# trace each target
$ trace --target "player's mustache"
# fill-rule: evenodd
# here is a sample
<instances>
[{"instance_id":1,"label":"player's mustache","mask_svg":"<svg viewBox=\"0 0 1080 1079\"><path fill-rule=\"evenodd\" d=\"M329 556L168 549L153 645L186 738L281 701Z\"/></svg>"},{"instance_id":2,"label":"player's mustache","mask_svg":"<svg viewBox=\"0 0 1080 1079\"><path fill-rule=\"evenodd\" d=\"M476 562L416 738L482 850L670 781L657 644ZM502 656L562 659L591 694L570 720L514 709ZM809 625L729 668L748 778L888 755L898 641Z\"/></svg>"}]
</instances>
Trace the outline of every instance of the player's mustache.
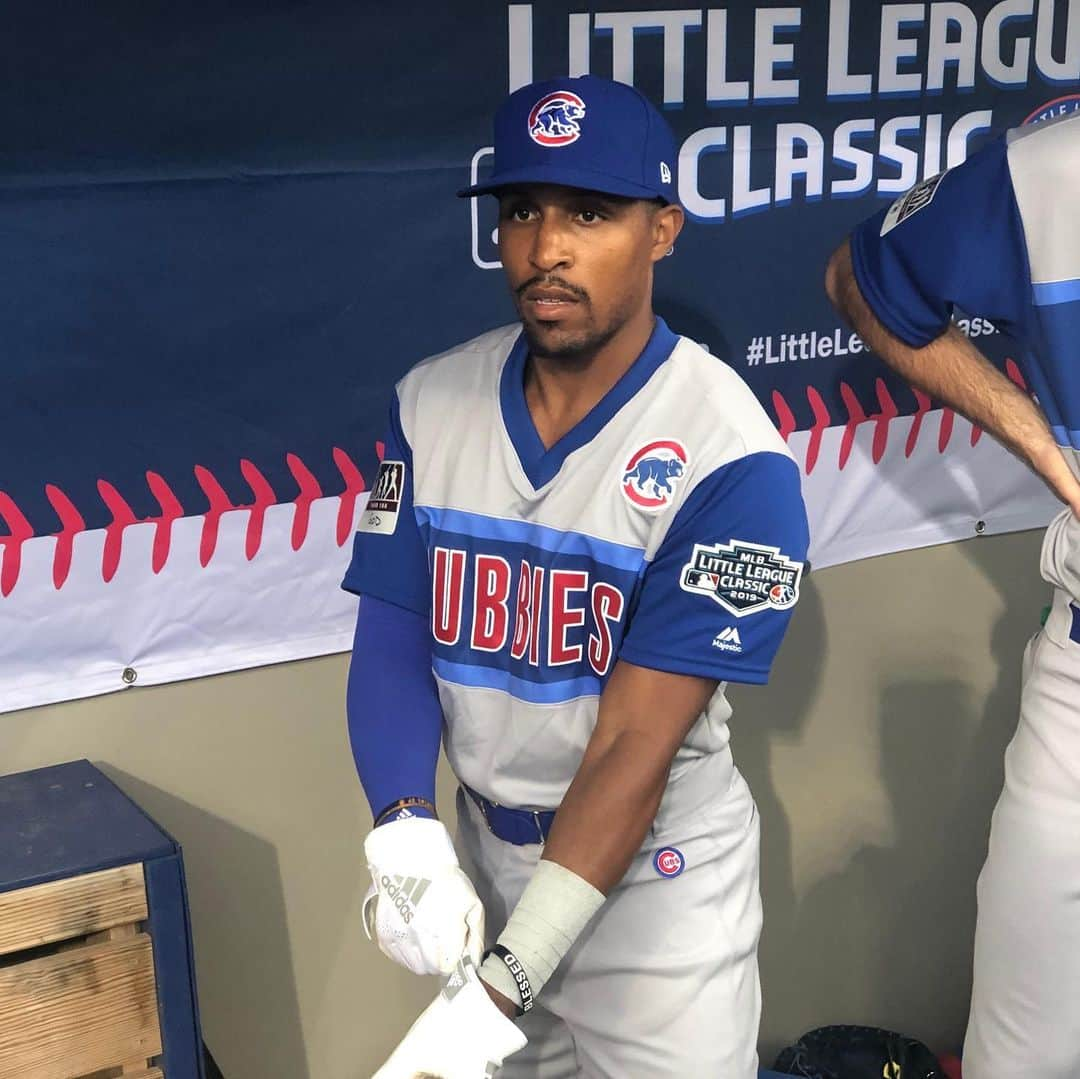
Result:
<instances>
[{"instance_id":1,"label":"player's mustache","mask_svg":"<svg viewBox=\"0 0 1080 1079\"><path fill-rule=\"evenodd\" d=\"M515 289L515 293L519 299L528 289L537 286L556 287L568 291L583 302L589 302L589 297L587 292L579 286L574 285L559 277L553 276L536 276L526 281Z\"/></svg>"}]
</instances>

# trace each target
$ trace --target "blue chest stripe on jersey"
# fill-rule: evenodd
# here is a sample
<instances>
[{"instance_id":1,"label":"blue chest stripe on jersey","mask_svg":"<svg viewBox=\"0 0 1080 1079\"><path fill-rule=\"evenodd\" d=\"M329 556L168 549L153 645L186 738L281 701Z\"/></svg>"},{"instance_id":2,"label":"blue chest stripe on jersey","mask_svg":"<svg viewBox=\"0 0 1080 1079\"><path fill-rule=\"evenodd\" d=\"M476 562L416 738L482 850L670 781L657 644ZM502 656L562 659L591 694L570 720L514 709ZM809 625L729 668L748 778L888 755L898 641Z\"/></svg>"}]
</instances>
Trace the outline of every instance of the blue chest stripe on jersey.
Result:
<instances>
[{"instance_id":1,"label":"blue chest stripe on jersey","mask_svg":"<svg viewBox=\"0 0 1080 1079\"><path fill-rule=\"evenodd\" d=\"M1034 303L1038 306L1049 306L1076 301L1080 301L1080 278L1072 280L1032 284Z\"/></svg>"},{"instance_id":2,"label":"blue chest stripe on jersey","mask_svg":"<svg viewBox=\"0 0 1080 1079\"><path fill-rule=\"evenodd\" d=\"M1069 448L1080 449L1080 431L1072 431L1061 425L1051 425L1051 430L1055 440L1058 445L1064 448Z\"/></svg>"},{"instance_id":3,"label":"blue chest stripe on jersey","mask_svg":"<svg viewBox=\"0 0 1080 1079\"><path fill-rule=\"evenodd\" d=\"M574 532L566 532L539 524L438 507L417 506L414 511L426 540L432 530L439 533L450 533L480 539L523 544L557 554L586 556L594 562L637 574L643 573L646 555L642 549Z\"/></svg>"},{"instance_id":4,"label":"blue chest stripe on jersey","mask_svg":"<svg viewBox=\"0 0 1080 1079\"><path fill-rule=\"evenodd\" d=\"M454 662L435 656L432 661L432 668L436 675L445 681L472 687L492 689L504 692L516 699L535 704L557 704L588 696L599 696L603 685L602 679L589 675L557 682L539 683L516 676L507 670Z\"/></svg>"},{"instance_id":5,"label":"blue chest stripe on jersey","mask_svg":"<svg viewBox=\"0 0 1080 1079\"><path fill-rule=\"evenodd\" d=\"M632 366L580 422L549 449L545 448L535 428L524 395L524 375L528 349L524 335L519 337L504 365L500 383L500 399L503 421L522 468L534 489L539 489L553 479L568 456L592 440L627 402L644 386L659 367L670 355L679 340L662 319L657 318L654 330L645 348Z\"/></svg>"},{"instance_id":6,"label":"blue chest stripe on jersey","mask_svg":"<svg viewBox=\"0 0 1080 1079\"><path fill-rule=\"evenodd\" d=\"M1048 419L1057 442L1064 447L1080 448L1080 365L1075 362L1076 343L1080 338L1080 296L1073 300L1059 299L1054 302L1035 306L1035 332L1031 341L1031 355L1027 366L1031 387ZM1056 295L1060 298L1066 290L1062 287ZM1067 287L1072 282L1058 283Z\"/></svg>"}]
</instances>

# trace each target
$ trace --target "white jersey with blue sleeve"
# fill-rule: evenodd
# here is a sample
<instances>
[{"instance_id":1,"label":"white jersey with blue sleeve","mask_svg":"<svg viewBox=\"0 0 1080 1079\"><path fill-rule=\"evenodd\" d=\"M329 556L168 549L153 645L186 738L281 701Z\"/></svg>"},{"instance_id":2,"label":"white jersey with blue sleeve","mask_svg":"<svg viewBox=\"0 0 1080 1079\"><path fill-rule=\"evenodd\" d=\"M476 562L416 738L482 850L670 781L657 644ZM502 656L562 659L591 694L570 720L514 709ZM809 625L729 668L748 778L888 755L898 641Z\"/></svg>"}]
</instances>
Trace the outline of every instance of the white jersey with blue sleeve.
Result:
<instances>
[{"instance_id":1,"label":"white jersey with blue sleeve","mask_svg":"<svg viewBox=\"0 0 1080 1079\"><path fill-rule=\"evenodd\" d=\"M1033 387L1061 446L1080 450L1080 369L1074 344L1080 334L1080 127L1080 114L1070 114L1055 120L1012 130L957 167L917 185L885 211L861 224L852 235L852 265L862 294L881 322L905 343L921 348L947 328L953 306L986 317L1031 349L1027 365Z\"/></svg>"},{"instance_id":2,"label":"white jersey with blue sleeve","mask_svg":"<svg viewBox=\"0 0 1080 1079\"><path fill-rule=\"evenodd\" d=\"M1080 477L1080 363L1076 343L1080 338L1080 114L1074 112L1052 121L1014 129L957 167L920 184L853 232L851 243L853 269L862 294L881 323L913 348L925 345L946 329L953 307L990 318L1001 329L1016 337L1026 350L1025 374L1073 471ZM1044 546L1043 571L1049 581L1080 597L1080 565L1076 564L1070 514L1063 514L1052 524Z\"/></svg>"},{"instance_id":3,"label":"white jersey with blue sleeve","mask_svg":"<svg viewBox=\"0 0 1080 1079\"><path fill-rule=\"evenodd\" d=\"M1080 741L1076 705L1080 679L1080 524L1068 508L1051 523L1043 544L1042 573L1055 588L1052 612L1026 651L1019 723L1005 755L1005 782L992 819L988 856L979 877L971 1010L964 1047L964 1074L972 1079L1073 1079L1080 1074L1080 1012L1076 1005L1080 974L1080 857L1075 839L1080 810ZM921 347L945 329L953 305L992 319L1027 347L1026 374L1067 460L1080 477L1080 183L1080 113L1015 130L954 169L921 184L852 234L853 267L861 292L881 322L909 345Z\"/></svg>"},{"instance_id":4,"label":"white jersey with blue sleeve","mask_svg":"<svg viewBox=\"0 0 1080 1079\"><path fill-rule=\"evenodd\" d=\"M446 722L445 745L453 772L481 795L505 805L555 809L573 778L596 720L599 696L618 658L646 667L728 681L764 683L799 593L808 537L797 466L752 392L730 368L659 321L643 354L580 424L547 449L532 424L523 392L527 345L517 326L496 330L417 366L398 384L384 460L361 525L344 587L408 607L431 617L433 667ZM705 754L728 754L728 706L721 686L685 741L673 766Z\"/></svg>"}]
</instances>

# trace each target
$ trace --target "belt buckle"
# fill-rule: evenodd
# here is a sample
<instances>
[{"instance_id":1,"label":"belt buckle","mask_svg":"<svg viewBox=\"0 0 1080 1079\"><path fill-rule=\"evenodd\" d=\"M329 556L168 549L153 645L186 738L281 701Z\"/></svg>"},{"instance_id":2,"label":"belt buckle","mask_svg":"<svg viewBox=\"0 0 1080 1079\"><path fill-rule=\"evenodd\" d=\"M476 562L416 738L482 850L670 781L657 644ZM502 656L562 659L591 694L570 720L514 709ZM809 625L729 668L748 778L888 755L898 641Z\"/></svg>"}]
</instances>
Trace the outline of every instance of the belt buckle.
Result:
<instances>
[{"instance_id":1,"label":"belt buckle","mask_svg":"<svg viewBox=\"0 0 1080 1079\"><path fill-rule=\"evenodd\" d=\"M546 840L543 830L540 811L533 810L531 814L537 832L538 842L542 847L545 844Z\"/></svg>"},{"instance_id":2,"label":"belt buckle","mask_svg":"<svg viewBox=\"0 0 1080 1079\"><path fill-rule=\"evenodd\" d=\"M472 788L467 788L472 796L475 803L480 811L486 827L491 834L496 835L488 814L488 800L478 792L472 791ZM491 802L492 805L498 807L498 803Z\"/></svg>"}]
</instances>

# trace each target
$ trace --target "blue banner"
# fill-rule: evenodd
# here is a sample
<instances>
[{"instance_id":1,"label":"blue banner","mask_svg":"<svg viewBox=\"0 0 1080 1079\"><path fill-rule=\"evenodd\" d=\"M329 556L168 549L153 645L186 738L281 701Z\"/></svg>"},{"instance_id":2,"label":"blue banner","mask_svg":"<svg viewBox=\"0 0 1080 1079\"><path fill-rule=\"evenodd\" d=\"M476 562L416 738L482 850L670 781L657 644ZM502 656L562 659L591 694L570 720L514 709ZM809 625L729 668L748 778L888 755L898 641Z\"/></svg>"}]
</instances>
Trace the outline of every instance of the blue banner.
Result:
<instances>
[{"instance_id":1,"label":"blue banner","mask_svg":"<svg viewBox=\"0 0 1080 1079\"><path fill-rule=\"evenodd\" d=\"M0 617L33 617L40 631L8 645L9 707L39 702L40 641L67 656L69 696L113 687L141 652L165 679L347 646L351 607L296 606L296 595L340 575L362 494L374 477L391 386L417 360L515 317L498 267L494 199L456 200L454 192L490 167L490 117L507 92L531 80L590 72L632 82L664 108L680 143L680 197L690 216L675 255L658 266L656 308L674 329L701 342L748 381L792 447L806 475L818 565L964 535L976 516L989 531L1034 525L1050 514L1042 489L985 438L887 372L837 320L821 290L826 258L856 222L1011 127L1080 107L1080 1L1062 0L950 3L754 3L706 9L630 5L482 3L238 5L175 8L141 3L84 9L15 6L0 50L13 87L3 106L8 150L0 158L5 392L0 401ZM93 578L95 605L153 597L156 577L196 597L223 550L229 524L237 590L225 618L211 599L189 610L193 633L149 640L145 619L99 656L63 600L79 573ZM923 483L946 452L972 480L905 501L882 529L880 505L864 491ZM1021 384L1023 355L977 313L962 314L961 327ZM236 619L246 625L232 659L205 661L197 640L235 633ZM285 537L250 599L242 568L269 557L271 528ZM326 532L317 577L307 551L318 528Z\"/></svg>"}]
</instances>

